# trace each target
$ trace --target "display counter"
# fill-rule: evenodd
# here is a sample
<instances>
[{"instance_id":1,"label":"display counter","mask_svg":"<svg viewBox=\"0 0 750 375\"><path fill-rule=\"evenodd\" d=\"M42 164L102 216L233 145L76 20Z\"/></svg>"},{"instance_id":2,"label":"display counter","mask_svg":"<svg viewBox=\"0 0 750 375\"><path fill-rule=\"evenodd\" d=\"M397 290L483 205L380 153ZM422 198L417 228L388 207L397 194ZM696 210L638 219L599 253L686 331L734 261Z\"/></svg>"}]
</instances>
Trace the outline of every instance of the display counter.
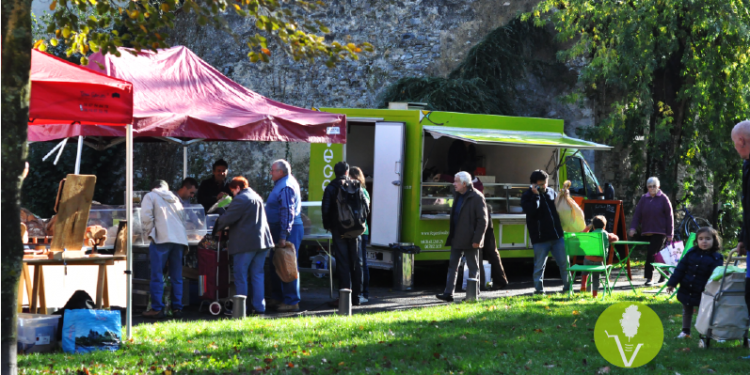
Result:
<instances>
[{"instance_id":1,"label":"display counter","mask_svg":"<svg viewBox=\"0 0 750 375\"><path fill-rule=\"evenodd\" d=\"M125 206L118 206L96 205L91 207L87 226L99 225L107 229L107 239L104 247L98 247L101 249L112 249L116 238L119 222L124 221L126 217ZM202 205L191 205L183 207L186 215L185 222L189 245L197 245L207 232L207 227L206 216ZM140 247L146 247L149 245L148 234L144 232L141 219L141 207L134 207L132 216L133 222L133 246Z\"/></svg>"},{"instance_id":2,"label":"display counter","mask_svg":"<svg viewBox=\"0 0 750 375\"><path fill-rule=\"evenodd\" d=\"M521 206L521 196L528 186L521 184L495 183L484 183L484 193L487 204L493 219L506 220L521 220L525 219L525 215ZM453 184L441 182L422 182L421 203L421 219L426 220L449 220L450 212L453 202L453 197L454 191Z\"/></svg>"}]
</instances>

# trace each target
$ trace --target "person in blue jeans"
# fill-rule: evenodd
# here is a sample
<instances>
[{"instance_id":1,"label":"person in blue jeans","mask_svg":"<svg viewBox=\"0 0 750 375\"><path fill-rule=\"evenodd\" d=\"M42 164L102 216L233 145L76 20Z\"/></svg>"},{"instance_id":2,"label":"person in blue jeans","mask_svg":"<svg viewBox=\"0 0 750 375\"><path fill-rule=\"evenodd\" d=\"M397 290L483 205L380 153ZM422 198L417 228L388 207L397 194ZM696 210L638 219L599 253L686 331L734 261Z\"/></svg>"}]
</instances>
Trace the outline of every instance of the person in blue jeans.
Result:
<instances>
[{"instance_id":1,"label":"person in blue jeans","mask_svg":"<svg viewBox=\"0 0 750 375\"><path fill-rule=\"evenodd\" d=\"M360 237L360 254L362 266L362 293L359 297L361 303L367 303L369 299L369 284L370 278L368 265L367 261L366 246L369 241L369 226L365 222L365 231ZM361 189L365 197L367 206L370 207L371 201L369 194L366 188L366 182L364 174L359 167L353 166L350 170L350 178L360 181Z\"/></svg>"},{"instance_id":2,"label":"person in blue jeans","mask_svg":"<svg viewBox=\"0 0 750 375\"><path fill-rule=\"evenodd\" d=\"M233 270L236 294L247 296L253 308L250 314L263 314L266 310L264 291L264 263L269 250L274 246L270 229L267 223L267 218L262 198L248 186L248 181L243 177L235 177L228 186L234 198L227 208L225 213L218 218L215 227L220 229L229 228L229 232L227 248L229 255L233 256L234 265ZM249 277L252 290L248 288L248 278Z\"/></svg>"},{"instance_id":3,"label":"person in blue jeans","mask_svg":"<svg viewBox=\"0 0 750 375\"><path fill-rule=\"evenodd\" d=\"M267 199L265 208L274 242L280 247L285 247L287 241L292 243L299 258L299 250L304 233L303 223L301 216L301 196L299 184L296 179L291 173L291 166L286 160L280 159L273 162L271 166L271 176L274 183L274 187ZM283 282L276 272L272 264L274 250L271 250L271 256L266 260L271 274L272 292L272 298L268 301L267 306L281 312L290 312L299 311L300 293L299 278L290 282Z\"/></svg>"},{"instance_id":4,"label":"person in blue jeans","mask_svg":"<svg viewBox=\"0 0 750 375\"><path fill-rule=\"evenodd\" d=\"M559 268L563 285L563 293L567 292L569 288L567 271L568 259L565 250L563 230L555 205L557 193L547 186L549 176L544 170L535 170L530 177L531 187L522 194L521 205L526 216L526 222L534 253L534 269L533 276L535 293L544 294L543 277L549 252L553 256Z\"/></svg>"},{"instance_id":5,"label":"person in blue jeans","mask_svg":"<svg viewBox=\"0 0 750 375\"><path fill-rule=\"evenodd\" d=\"M170 191L166 182L162 180L157 180L149 193L144 196L141 206L141 216L142 228L150 240L149 251L151 266L150 284L151 304L151 309L143 313L144 317L159 319L165 316L163 299L164 279L163 273L165 266L168 266L172 288L171 299L172 315L176 318L182 317L182 293L183 289L182 274L182 253L188 243L185 225L185 213L179 197Z\"/></svg>"}]
</instances>

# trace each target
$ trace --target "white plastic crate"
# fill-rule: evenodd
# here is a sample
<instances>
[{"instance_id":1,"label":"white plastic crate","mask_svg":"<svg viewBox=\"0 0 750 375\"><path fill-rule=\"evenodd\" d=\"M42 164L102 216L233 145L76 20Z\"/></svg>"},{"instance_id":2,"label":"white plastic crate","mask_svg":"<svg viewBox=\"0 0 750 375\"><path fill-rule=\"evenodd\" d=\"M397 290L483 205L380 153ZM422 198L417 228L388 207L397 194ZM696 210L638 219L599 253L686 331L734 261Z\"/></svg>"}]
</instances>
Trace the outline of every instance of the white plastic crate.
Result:
<instances>
[{"instance_id":1,"label":"white plastic crate","mask_svg":"<svg viewBox=\"0 0 750 375\"><path fill-rule=\"evenodd\" d=\"M57 315L48 315L20 313L18 316L18 353L50 352L57 347L57 332L61 316Z\"/></svg>"}]
</instances>

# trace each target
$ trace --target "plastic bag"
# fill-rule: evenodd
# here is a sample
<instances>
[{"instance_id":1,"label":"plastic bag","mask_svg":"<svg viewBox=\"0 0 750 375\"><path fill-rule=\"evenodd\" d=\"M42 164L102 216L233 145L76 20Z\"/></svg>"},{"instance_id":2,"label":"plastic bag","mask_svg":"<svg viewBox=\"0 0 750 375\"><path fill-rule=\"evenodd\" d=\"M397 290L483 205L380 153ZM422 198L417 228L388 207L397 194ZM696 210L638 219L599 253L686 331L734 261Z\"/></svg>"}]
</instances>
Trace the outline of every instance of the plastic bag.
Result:
<instances>
[{"instance_id":1,"label":"plastic bag","mask_svg":"<svg viewBox=\"0 0 750 375\"><path fill-rule=\"evenodd\" d=\"M287 241L285 247L276 247L274 250L274 255L272 260L277 274L282 281L286 283L296 280L298 277L297 262L297 256L294 245L290 242Z\"/></svg>"},{"instance_id":2,"label":"plastic bag","mask_svg":"<svg viewBox=\"0 0 750 375\"><path fill-rule=\"evenodd\" d=\"M711 281L720 281L724 274L724 266L720 266L715 268L711 275L709 279ZM727 267L726 274L728 275L732 273L739 273L746 274L746 269L738 267L739 266L730 265Z\"/></svg>"},{"instance_id":3,"label":"plastic bag","mask_svg":"<svg viewBox=\"0 0 750 375\"><path fill-rule=\"evenodd\" d=\"M670 243L661 250L656 254L654 259L656 263L661 263L672 266L676 266L679 262L682 256L684 249L684 244L678 240L674 242Z\"/></svg>"},{"instance_id":4,"label":"plastic bag","mask_svg":"<svg viewBox=\"0 0 750 375\"><path fill-rule=\"evenodd\" d=\"M210 207L206 214L222 214L226 211L226 207L232 202L232 197L228 195L227 195Z\"/></svg>"},{"instance_id":5,"label":"plastic bag","mask_svg":"<svg viewBox=\"0 0 750 375\"><path fill-rule=\"evenodd\" d=\"M69 353L86 353L99 350L117 351L120 347L122 330L121 325L121 316L119 311L80 309L66 310L64 315L62 345L63 351Z\"/></svg>"},{"instance_id":6,"label":"plastic bag","mask_svg":"<svg viewBox=\"0 0 750 375\"><path fill-rule=\"evenodd\" d=\"M556 200L555 204L558 215L564 232L577 233L584 231L586 227L585 218L583 211L573 199L569 195L568 190L572 182L568 181L565 181L563 189Z\"/></svg>"},{"instance_id":7,"label":"plastic bag","mask_svg":"<svg viewBox=\"0 0 750 375\"><path fill-rule=\"evenodd\" d=\"M487 286L491 280L492 271L491 269L491 265L489 261L483 260L484 273L485 275L484 281L484 285ZM465 290L467 289L468 280L469 276L469 272L468 265L464 264L464 272L462 284L462 289Z\"/></svg>"}]
</instances>

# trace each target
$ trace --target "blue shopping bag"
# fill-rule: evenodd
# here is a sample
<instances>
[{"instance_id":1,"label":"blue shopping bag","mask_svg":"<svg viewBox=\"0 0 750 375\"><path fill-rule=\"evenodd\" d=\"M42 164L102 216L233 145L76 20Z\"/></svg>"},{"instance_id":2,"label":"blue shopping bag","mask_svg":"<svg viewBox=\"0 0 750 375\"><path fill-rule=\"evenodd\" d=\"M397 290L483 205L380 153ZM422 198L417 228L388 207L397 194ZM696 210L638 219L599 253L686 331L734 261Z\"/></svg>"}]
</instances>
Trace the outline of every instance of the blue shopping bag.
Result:
<instances>
[{"instance_id":1,"label":"blue shopping bag","mask_svg":"<svg viewBox=\"0 0 750 375\"><path fill-rule=\"evenodd\" d=\"M121 324L121 316L119 311L98 310L88 309L75 309L73 310L66 310L64 315L62 345L63 351L67 353L86 353L99 350L117 351L120 347L122 331Z\"/></svg>"}]
</instances>

